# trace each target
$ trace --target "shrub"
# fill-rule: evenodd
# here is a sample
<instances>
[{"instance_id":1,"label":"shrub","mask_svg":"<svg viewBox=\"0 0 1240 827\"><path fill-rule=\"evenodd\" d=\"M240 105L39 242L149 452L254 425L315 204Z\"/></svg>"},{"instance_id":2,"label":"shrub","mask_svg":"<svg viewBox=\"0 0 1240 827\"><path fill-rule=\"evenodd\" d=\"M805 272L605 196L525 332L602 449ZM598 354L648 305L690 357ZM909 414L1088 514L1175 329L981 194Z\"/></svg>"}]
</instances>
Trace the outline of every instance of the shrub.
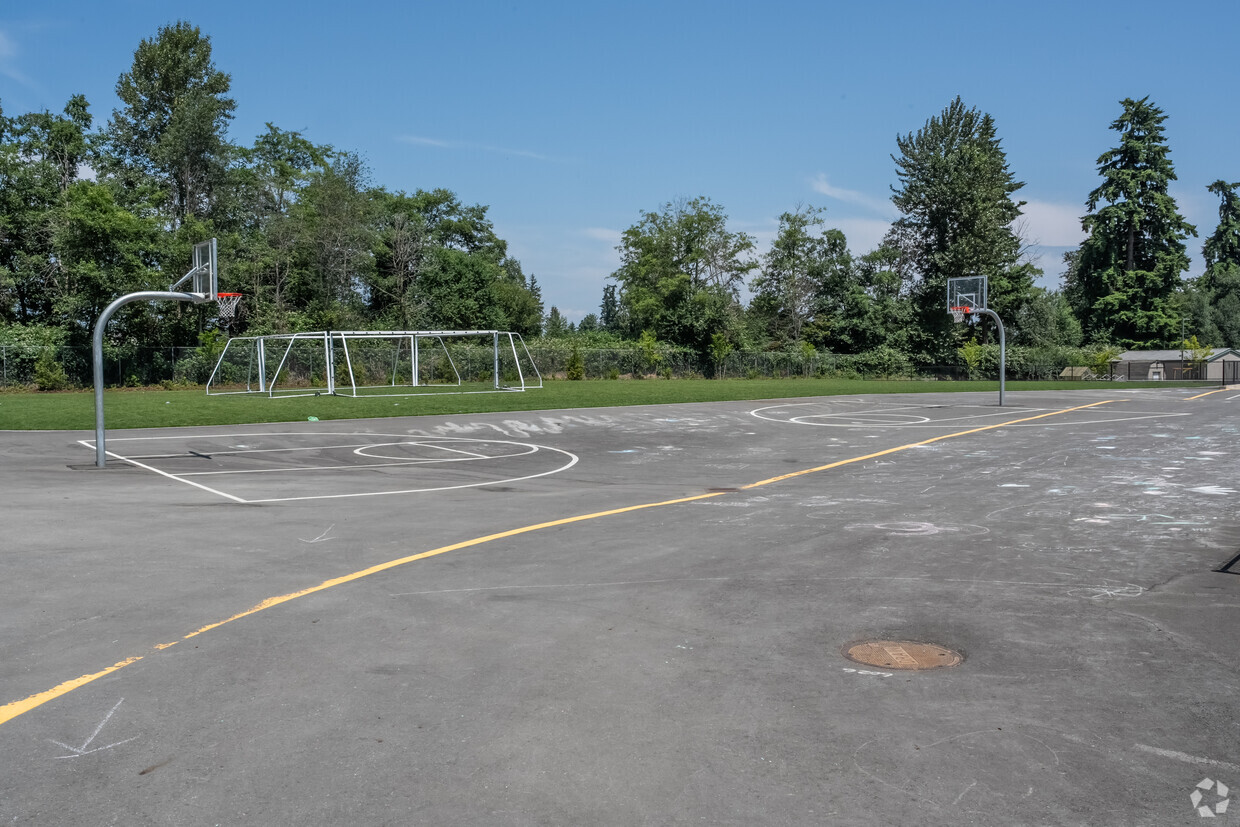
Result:
<instances>
[{"instance_id":1,"label":"shrub","mask_svg":"<svg viewBox=\"0 0 1240 827\"><path fill-rule=\"evenodd\" d=\"M34 366L34 378L36 386L43 391L63 390L69 386L68 376L63 366L56 360L53 348L48 347L43 349Z\"/></svg>"},{"instance_id":2,"label":"shrub","mask_svg":"<svg viewBox=\"0 0 1240 827\"><path fill-rule=\"evenodd\" d=\"M568 359L566 367L566 379L575 381L584 380L585 376L585 366L583 357L579 346L574 344Z\"/></svg>"}]
</instances>

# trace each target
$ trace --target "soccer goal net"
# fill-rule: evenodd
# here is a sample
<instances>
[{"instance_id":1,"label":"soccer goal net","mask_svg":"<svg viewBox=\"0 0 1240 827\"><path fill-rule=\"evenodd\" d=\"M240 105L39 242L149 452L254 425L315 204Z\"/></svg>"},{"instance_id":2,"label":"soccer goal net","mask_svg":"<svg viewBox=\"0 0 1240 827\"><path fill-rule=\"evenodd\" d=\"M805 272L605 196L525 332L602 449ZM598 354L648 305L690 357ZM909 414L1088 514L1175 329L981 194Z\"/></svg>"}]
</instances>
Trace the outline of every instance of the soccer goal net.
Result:
<instances>
[{"instance_id":1,"label":"soccer goal net","mask_svg":"<svg viewBox=\"0 0 1240 827\"><path fill-rule=\"evenodd\" d=\"M521 391L542 387L542 378L519 333L493 331L325 331L232 338L228 341L207 384L207 395L242 394L265 394L269 396L299 396L323 394L350 396Z\"/></svg>"}]
</instances>

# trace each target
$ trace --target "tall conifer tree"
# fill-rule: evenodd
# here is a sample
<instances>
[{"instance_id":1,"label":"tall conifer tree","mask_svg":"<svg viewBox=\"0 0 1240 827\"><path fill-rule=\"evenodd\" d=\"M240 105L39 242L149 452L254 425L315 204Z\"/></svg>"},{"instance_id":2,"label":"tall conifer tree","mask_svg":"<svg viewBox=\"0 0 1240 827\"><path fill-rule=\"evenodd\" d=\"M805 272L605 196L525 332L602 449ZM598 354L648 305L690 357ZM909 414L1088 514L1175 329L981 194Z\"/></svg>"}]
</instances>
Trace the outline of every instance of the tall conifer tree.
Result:
<instances>
[{"instance_id":1,"label":"tall conifer tree","mask_svg":"<svg viewBox=\"0 0 1240 827\"><path fill-rule=\"evenodd\" d=\"M1075 310L1088 339L1128 347L1159 347L1173 344L1179 333L1179 316L1174 297L1181 285L1181 275L1190 265L1183 240L1197 232L1180 214L1167 188L1176 178L1162 127L1167 115L1147 98L1122 100L1123 112L1109 127L1121 134L1120 145L1103 153L1096 162L1104 183L1090 193L1082 223L1088 236L1081 247L1077 270L1067 292L1076 302Z\"/></svg>"},{"instance_id":2,"label":"tall conifer tree","mask_svg":"<svg viewBox=\"0 0 1240 827\"><path fill-rule=\"evenodd\" d=\"M1203 251L1206 267L1203 276L1197 280L1197 287L1202 296L1207 318L1202 332L1211 344L1219 346L1240 347L1240 193L1240 182L1232 183L1218 180L1208 186L1208 190L1221 198L1219 209L1219 224L1204 244Z\"/></svg>"},{"instance_id":3,"label":"tall conifer tree","mask_svg":"<svg viewBox=\"0 0 1240 827\"><path fill-rule=\"evenodd\" d=\"M991 116L965 105L958 96L939 116L930 118L920 131L896 138L900 156L893 156L901 184L893 189L892 201L902 214L886 241L900 250L916 281L913 290L917 321L913 345L921 358L939 359L954 353L956 344L950 333L950 319L945 308L946 279L957 276L987 276L989 303L1004 319L1015 319L1016 311L1031 291L1036 269L1021 262L1021 241L1014 225L1023 204L1011 198L1024 185L1011 174Z\"/></svg>"}]
</instances>

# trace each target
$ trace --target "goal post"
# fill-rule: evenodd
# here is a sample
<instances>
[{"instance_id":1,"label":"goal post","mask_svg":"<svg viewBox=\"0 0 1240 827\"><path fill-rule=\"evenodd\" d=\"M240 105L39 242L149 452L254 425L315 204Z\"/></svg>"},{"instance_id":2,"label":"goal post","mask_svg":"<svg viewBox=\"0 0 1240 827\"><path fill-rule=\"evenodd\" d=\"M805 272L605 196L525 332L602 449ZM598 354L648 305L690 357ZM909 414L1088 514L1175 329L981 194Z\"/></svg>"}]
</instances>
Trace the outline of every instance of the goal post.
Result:
<instances>
[{"instance_id":1,"label":"goal post","mask_svg":"<svg viewBox=\"0 0 1240 827\"><path fill-rule=\"evenodd\" d=\"M393 331L322 331L229 338L205 388L208 395L261 394L271 397L331 394L342 396L410 396L434 393L473 393L519 391L543 387L541 375L520 333L494 330L401 330Z\"/></svg>"}]
</instances>

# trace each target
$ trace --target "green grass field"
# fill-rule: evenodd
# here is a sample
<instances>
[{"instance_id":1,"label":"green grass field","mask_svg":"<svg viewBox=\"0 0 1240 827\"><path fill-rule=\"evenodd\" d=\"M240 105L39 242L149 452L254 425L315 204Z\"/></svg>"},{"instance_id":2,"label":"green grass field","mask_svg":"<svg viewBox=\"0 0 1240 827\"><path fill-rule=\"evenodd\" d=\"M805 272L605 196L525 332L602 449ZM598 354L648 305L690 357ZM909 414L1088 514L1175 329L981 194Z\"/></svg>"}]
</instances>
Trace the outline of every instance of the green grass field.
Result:
<instances>
[{"instance_id":1,"label":"green grass field","mask_svg":"<svg viewBox=\"0 0 1240 827\"><path fill-rule=\"evenodd\" d=\"M112 429L303 421L313 416L321 420L604 407L865 394L986 391L998 392L998 381L936 381L812 379L727 380L550 381L541 390L457 395L435 394L402 397L374 396L354 398L325 396L281 398L242 396L207 396L201 389L168 391L154 389L105 391L105 427ZM0 392L0 430L94 430L94 394L88 391L48 393ZM1042 390L1106 389L1109 385L1099 382L1052 381L1048 382L1007 382L1007 391ZM1127 382L1117 385L1126 389L1175 386L1168 382L1139 383Z\"/></svg>"}]
</instances>

